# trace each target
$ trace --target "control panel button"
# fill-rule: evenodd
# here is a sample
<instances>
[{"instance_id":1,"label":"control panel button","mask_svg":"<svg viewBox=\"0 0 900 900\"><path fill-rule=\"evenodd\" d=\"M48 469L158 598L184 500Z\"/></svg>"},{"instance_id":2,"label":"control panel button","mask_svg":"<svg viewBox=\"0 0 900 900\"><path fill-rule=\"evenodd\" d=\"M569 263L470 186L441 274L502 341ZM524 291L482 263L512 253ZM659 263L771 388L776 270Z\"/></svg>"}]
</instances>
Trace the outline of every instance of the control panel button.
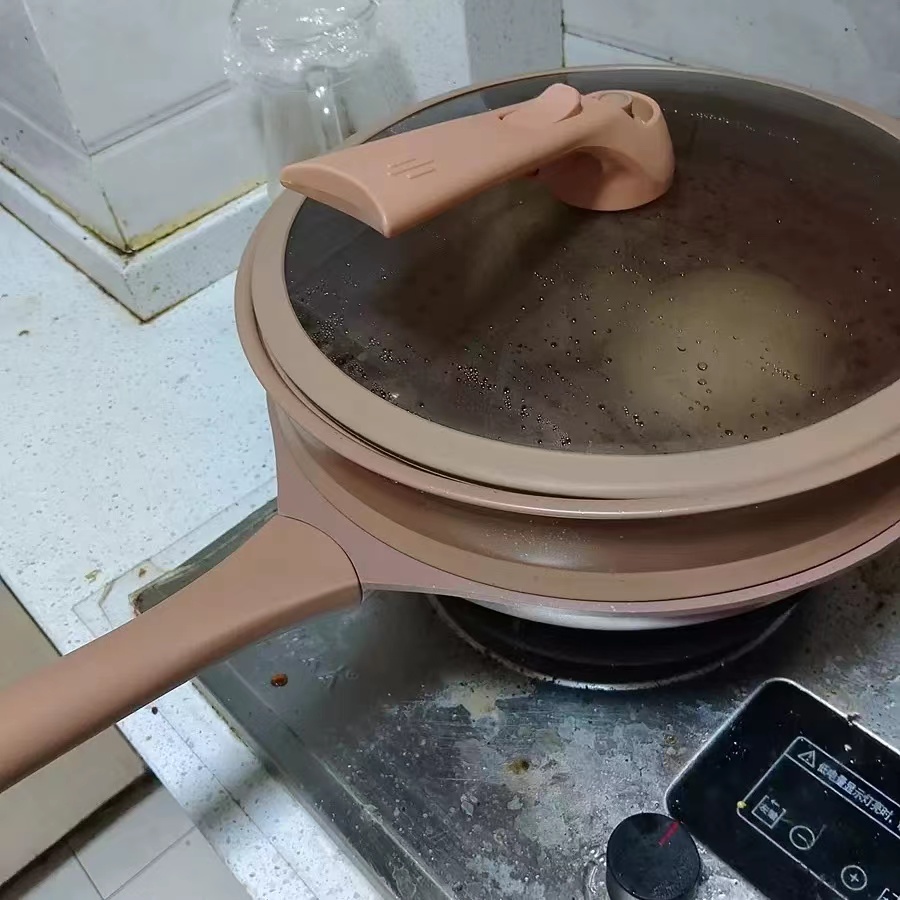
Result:
<instances>
[{"instance_id":1,"label":"control panel button","mask_svg":"<svg viewBox=\"0 0 900 900\"><path fill-rule=\"evenodd\" d=\"M789 839L792 845L797 849L804 852L812 849L816 842L818 835L810 828L806 826L794 826L789 833Z\"/></svg>"},{"instance_id":2,"label":"control panel button","mask_svg":"<svg viewBox=\"0 0 900 900\"><path fill-rule=\"evenodd\" d=\"M848 865L843 868L840 875L841 881L844 887L851 891L859 892L865 889L868 883L868 878L865 871L857 865Z\"/></svg>"},{"instance_id":3,"label":"control panel button","mask_svg":"<svg viewBox=\"0 0 900 900\"><path fill-rule=\"evenodd\" d=\"M615 829L609 839L606 857L607 862L606 881L610 900L690 900L694 897L700 876L700 858L693 840L679 821L657 813L641 813L623 820Z\"/></svg>"}]
</instances>

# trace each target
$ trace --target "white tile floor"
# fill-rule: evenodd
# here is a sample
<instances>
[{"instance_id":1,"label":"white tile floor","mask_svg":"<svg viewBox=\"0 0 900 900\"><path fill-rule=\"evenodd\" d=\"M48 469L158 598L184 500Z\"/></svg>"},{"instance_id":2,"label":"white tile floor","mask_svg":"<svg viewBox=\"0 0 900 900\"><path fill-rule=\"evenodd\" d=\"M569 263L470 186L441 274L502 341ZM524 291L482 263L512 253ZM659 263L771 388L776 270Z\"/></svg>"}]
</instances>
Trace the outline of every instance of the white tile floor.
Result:
<instances>
[{"instance_id":1,"label":"white tile floor","mask_svg":"<svg viewBox=\"0 0 900 900\"><path fill-rule=\"evenodd\" d=\"M223 863L166 790L154 779L143 780L97 813L0 890L0 900L184 900L247 900L248 894Z\"/></svg>"}]
</instances>

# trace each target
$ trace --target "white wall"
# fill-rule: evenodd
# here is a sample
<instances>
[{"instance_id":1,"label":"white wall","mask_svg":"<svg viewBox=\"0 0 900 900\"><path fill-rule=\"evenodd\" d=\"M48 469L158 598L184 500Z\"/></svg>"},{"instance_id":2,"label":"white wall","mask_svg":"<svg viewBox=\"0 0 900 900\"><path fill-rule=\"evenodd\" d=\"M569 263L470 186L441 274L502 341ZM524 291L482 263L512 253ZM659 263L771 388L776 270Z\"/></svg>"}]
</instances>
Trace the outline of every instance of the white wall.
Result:
<instances>
[{"instance_id":1,"label":"white wall","mask_svg":"<svg viewBox=\"0 0 900 900\"><path fill-rule=\"evenodd\" d=\"M3 0L0 4L0 161L72 210L110 243L121 245L122 236L101 189L95 182L85 146L73 122L58 82L48 64L37 33L23 0Z\"/></svg>"},{"instance_id":2,"label":"white wall","mask_svg":"<svg viewBox=\"0 0 900 900\"><path fill-rule=\"evenodd\" d=\"M562 63L562 0L380 0L382 20L399 53L412 85L415 99L421 100L474 83L532 71L560 67Z\"/></svg>"},{"instance_id":3,"label":"white wall","mask_svg":"<svg viewBox=\"0 0 900 900\"><path fill-rule=\"evenodd\" d=\"M260 181L261 163L249 106L225 81L221 59L230 0L157 0L152 4L122 3L117 0L4 0L3 41L12 52L0 55L0 139L14 137L0 148L0 159L72 213L74 217L115 247L134 251L242 193Z\"/></svg>"},{"instance_id":4,"label":"white wall","mask_svg":"<svg viewBox=\"0 0 900 900\"><path fill-rule=\"evenodd\" d=\"M94 153L147 128L148 124L168 118L227 88L223 74L222 55L231 0L156 0L152 3L125 3L115 0L26 0L28 11L86 149Z\"/></svg>"},{"instance_id":5,"label":"white wall","mask_svg":"<svg viewBox=\"0 0 900 900\"><path fill-rule=\"evenodd\" d=\"M757 0L752 4L741 0L628 0L563 0L567 65L601 62L618 49L638 54L627 61L664 62L717 67L778 79L835 93L881 108L893 114L900 114L900 2L896 0Z\"/></svg>"}]
</instances>

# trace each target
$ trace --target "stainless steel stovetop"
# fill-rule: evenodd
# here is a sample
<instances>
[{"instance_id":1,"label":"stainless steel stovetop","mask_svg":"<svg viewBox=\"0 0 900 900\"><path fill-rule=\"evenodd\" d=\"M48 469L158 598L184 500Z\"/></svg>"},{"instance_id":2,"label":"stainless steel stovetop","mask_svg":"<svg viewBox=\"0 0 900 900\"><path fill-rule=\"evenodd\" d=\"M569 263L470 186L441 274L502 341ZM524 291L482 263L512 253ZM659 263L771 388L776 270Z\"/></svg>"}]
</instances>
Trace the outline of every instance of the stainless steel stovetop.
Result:
<instances>
[{"instance_id":1,"label":"stainless steel stovetop","mask_svg":"<svg viewBox=\"0 0 900 900\"><path fill-rule=\"evenodd\" d=\"M379 881L400 898L571 900L605 898L603 851L618 821L637 811L662 811L665 789L710 736L760 683L775 676L791 678L842 710L860 714L859 722L896 747L900 741L900 550L893 550L856 572L813 590L775 634L741 659L695 680L649 690L614 693L565 687L525 678L482 656L452 632L423 597L378 594L355 612L323 618L265 641L206 671L200 681L213 702L299 798L314 807ZM143 608L160 601L217 561L272 511L265 508L173 574L140 594ZM756 898L762 896L701 847L704 873L697 900Z\"/></svg>"}]
</instances>

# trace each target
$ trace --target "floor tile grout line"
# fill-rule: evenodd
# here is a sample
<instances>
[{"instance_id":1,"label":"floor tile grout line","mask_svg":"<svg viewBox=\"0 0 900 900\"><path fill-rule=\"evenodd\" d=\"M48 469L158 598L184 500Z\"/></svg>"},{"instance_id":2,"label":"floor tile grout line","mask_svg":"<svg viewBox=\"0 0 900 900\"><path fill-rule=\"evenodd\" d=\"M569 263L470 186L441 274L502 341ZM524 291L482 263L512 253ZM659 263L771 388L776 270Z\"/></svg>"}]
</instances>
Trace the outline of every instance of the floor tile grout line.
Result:
<instances>
[{"instance_id":1,"label":"floor tile grout line","mask_svg":"<svg viewBox=\"0 0 900 900\"><path fill-rule=\"evenodd\" d=\"M60 843L65 843L65 847L76 864L81 870L93 888L98 897L102 900L106 900L103 895L99 887L94 881L78 857L74 849L70 843L67 835Z\"/></svg>"},{"instance_id":2,"label":"floor tile grout line","mask_svg":"<svg viewBox=\"0 0 900 900\"><path fill-rule=\"evenodd\" d=\"M80 860L77 849L73 846L72 841L73 834L89 822L90 817L78 826L61 840L82 869L102 900L109 900L132 880L193 831L197 830L200 833L195 824L191 819L185 816L186 829L178 835L175 839L135 872L121 885L110 894L104 894ZM156 786L156 790L167 790L161 784ZM112 825L118 817L108 824Z\"/></svg>"},{"instance_id":3,"label":"floor tile grout line","mask_svg":"<svg viewBox=\"0 0 900 900\"><path fill-rule=\"evenodd\" d=\"M123 890L156 862L172 849L177 844L196 831L200 834L196 826L192 825L188 830L155 856L140 869L134 873L121 885L108 895L101 895L102 900L113 900Z\"/></svg>"}]
</instances>

